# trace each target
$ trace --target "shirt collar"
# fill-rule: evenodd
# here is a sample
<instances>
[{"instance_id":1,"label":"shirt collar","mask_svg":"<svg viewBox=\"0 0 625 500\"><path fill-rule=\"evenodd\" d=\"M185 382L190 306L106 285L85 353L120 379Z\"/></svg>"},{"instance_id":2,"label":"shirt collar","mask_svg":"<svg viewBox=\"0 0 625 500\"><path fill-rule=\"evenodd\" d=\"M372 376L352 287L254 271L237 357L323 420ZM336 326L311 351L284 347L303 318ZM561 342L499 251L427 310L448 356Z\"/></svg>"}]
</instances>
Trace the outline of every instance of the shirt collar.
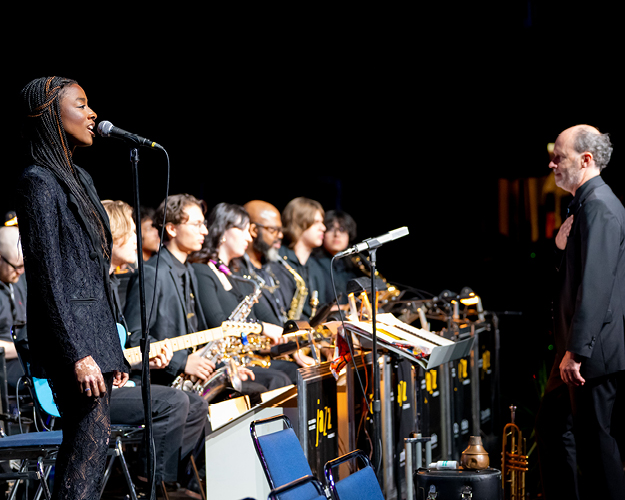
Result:
<instances>
[{"instance_id":1,"label":"shirt collar","mask_svg":"<svg viewBox=\"0 0 625 500\"><path fill-rule=\"evenodd\" d=\"M567 211L567 216L575 213L583 203L590 193L595 189L605 184L605 183L600 175L592 178L587 181L578 188L575 195L573 199L568 206Z\"/></svg>"}]
</instances>

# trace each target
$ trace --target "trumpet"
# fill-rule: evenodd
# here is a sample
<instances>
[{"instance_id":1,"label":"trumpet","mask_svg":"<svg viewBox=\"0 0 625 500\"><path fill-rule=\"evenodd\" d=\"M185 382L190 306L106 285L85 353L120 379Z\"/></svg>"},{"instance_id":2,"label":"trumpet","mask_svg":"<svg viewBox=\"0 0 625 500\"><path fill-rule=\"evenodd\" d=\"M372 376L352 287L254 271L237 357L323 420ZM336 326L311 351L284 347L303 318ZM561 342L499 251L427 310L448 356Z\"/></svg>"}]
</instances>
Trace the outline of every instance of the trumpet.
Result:
<instances>
[{"instance_id":1,"label":"trumpet","mask_svg":"<svg viewBox=\"0 0 625 500\"><path fill-rule=\"evenodd\" d=\"M515 418L516 406L511 405L511 423L506 424L503 431L502 450L502 485L505 500L523 500L525 497L525 475L528 470L528 457L526 454L526 442L519 427L515 423Z\"/></svg>"}]
</instances>

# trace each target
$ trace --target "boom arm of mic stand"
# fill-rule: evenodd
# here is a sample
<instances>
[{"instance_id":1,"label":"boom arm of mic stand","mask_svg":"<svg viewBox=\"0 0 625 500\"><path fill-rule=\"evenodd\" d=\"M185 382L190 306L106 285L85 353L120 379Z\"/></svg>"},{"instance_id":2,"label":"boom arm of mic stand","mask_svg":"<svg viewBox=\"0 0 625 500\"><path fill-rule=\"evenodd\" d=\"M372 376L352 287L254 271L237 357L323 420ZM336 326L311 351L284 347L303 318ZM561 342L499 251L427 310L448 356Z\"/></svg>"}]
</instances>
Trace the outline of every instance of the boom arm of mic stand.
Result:
<instances>
[{"instance_id":1,"label":"boom arm of mic stand","mask_svg":"<svg viewBox=\"0 0 625 500\"><path fill-rule=\"evenodd\" d=\"M147 333L147 318L145 298L145 291L142 244L141 220L139 194L139 184L138 165L139 157L137 148L132 148L130 153L133 173L134 195L134 207L137 243L137 256L139 289L141 324L142 333L140 343L142 354L142 397L144 408L144 415L145 429L144 436L147 453L147 476L150 487L150 500L155 499L155 478L154 457L155 453L153 443L152 408L149 362L149 339Z\"/></svg>"}]
</instances>

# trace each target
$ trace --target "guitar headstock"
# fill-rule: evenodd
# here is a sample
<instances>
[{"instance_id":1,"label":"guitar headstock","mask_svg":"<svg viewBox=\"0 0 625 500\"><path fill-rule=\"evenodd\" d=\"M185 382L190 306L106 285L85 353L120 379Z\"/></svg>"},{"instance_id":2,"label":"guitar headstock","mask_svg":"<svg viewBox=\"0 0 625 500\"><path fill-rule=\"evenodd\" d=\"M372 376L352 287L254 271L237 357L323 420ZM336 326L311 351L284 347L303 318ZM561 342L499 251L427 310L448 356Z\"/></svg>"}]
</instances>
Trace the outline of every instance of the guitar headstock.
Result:
<instances>
[{"instance_id":1,"label":"guitar headstock","mask_svg":"<svg viewBox=\"0 0 625 500\"><path fill-rule=\"evenodd\" d=\"M246 335L250 333L262 333L263 327L261 323L256 322L252 322L224 321L221 326L224 335L237 336Z\"/></svg>"}]
</instances>

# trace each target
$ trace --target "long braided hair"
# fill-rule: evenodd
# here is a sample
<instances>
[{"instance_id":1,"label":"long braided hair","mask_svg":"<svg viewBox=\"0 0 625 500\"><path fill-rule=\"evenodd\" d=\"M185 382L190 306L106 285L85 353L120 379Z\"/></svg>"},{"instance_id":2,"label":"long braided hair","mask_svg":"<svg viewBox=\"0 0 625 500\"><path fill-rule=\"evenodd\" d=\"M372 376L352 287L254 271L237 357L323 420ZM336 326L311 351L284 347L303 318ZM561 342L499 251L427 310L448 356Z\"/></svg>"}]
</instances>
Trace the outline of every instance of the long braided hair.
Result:
<instances>
[{"instance_id":1,"label":"long braided hair","mask_svg":"<svg viewBox=\"0 0 625 500\"><path fill-rule=\"evenodd\" d=\"M110 259L110 254L103 222L80 180L72 159L72 155L62 123L61 116L61 100L65 91L70 86L78 83L75 80L55 76L35 79L27 84L21 91L24 121L22 131L22 135L26 143L26 153L32 163L51 170L67 187L76 199L92 226L96 228L101 240L101 245L105 256Z\"/></svg>"}]
</instances>

